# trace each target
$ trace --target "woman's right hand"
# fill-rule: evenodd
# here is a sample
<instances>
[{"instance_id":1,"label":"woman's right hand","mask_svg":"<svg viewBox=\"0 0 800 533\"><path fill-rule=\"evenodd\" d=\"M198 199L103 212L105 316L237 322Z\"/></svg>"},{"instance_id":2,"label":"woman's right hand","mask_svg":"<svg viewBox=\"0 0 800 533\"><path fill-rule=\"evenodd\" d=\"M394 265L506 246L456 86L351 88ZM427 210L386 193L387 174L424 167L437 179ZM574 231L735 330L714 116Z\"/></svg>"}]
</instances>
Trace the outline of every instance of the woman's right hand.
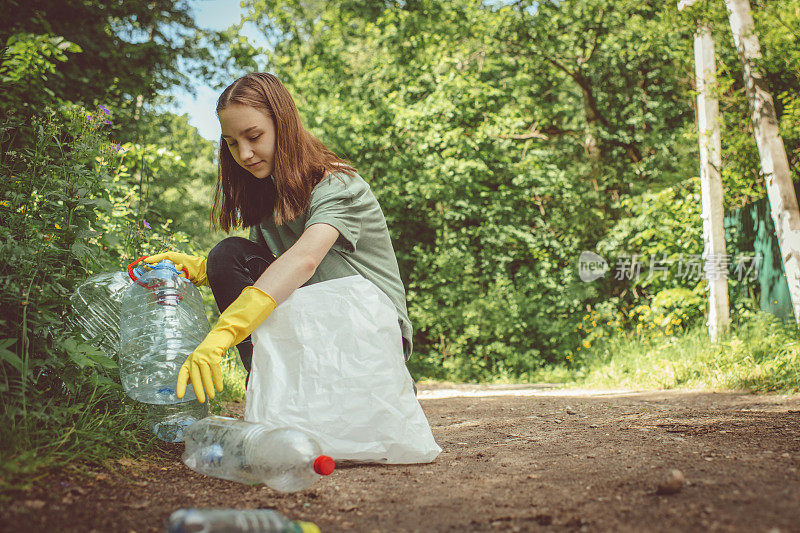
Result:
<instances>
[{"instance_id":1,"label":"woman's right hand","mask_svg":"<svg viewBox=\"0 0 800 533\"><path fill-rule=\"evenodd\" d=\"M206 259L178 252L166 252L146 257L142 260L150 264L154 264L166 259L174 263L177 271L182 273L184 268L188 274L188 279L196 286L208 285L206 270Z\"/></svg>"}]
</instances>

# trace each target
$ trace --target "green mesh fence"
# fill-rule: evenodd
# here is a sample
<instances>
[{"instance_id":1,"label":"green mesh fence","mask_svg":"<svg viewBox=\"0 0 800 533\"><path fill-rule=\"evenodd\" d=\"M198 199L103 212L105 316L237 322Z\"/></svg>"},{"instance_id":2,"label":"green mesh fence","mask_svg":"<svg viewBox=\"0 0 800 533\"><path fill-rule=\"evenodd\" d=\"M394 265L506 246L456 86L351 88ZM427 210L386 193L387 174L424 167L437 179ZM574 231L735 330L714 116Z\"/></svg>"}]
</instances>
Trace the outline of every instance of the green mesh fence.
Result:
<instances>
[{"instance_id":1,"label":"green mesh fence","mask_svg":"<svg viewBox=\"0 0 800 533\"><path fill-rule=\"evenodd\" d=\"M753 255L760 261L755 291L761 309L787 321L794 319L791 301L768 199L766 197L730 212L724 218L727 253L732 256ZM795 192L797 195L798 189L795 184Z\"/></svg>"}]
</instances>

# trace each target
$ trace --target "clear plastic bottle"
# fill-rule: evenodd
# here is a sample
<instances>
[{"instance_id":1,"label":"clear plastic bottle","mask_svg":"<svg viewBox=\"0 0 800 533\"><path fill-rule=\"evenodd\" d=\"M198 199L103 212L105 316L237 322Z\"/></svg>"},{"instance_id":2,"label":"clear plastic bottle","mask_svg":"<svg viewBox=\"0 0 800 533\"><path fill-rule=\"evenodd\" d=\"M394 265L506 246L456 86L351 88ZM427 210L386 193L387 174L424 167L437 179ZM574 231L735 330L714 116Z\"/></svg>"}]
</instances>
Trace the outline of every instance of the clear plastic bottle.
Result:
<instances>
[{"instance_id":1,"label":"clear plastic bottle","mask_svg":"<svg viewBox=\"0 0 800 533\"><path fill-rule=\"evenodd\" d=\"M179 370L184 361L203 340L210 330L202 297L196 287L189 281L178 274L172 262L165 260L151 266L145 263L133 270L133 276L137 279L125 291L122 298L122 319L120 325L120 374L123 388L130 397L138 401L151 404L170 404L193 401L197 398L189 386L182 401L177 398L175 389Z\"/></svg>"},{"instance_id":2,"label":"clear plastic bottle","mask_svg":"<svg viewBox=\"0 0 800 533\"><path fill-rule=\"evenodd\" d=\"M77 287L70 299L72 311L68 319L73 328L77 330L82 337L104 351L108 357L117 360L119 352L119 332L122 296L127 288L132 284L132 280L126 271L104 273L93 276Z\"/></svg>"},{"instance_id":3,"label":"clear plastic bottle","mask_svg":"<svg viewBox=\"0 0 800 533\"><path fill-rule=\"evenodd\" d=\"M202 404L196 401L182 402L172 404L149 404L146 416L147 422L150 428L157 437L166 442L176 443L184 441L186 428L209 415L208 402Z\"/></svg>"},{"instance_id":4,"label":"clear plastic bottle","mask_svg":"<svg viewBox=\"0 0 800 533\"><path fill-rule=\"evenodd\" d=\"M251 484L263 483L276 490L284 492L293 492L307 488L322 475L328 475L336 468L333 459L322 454L319 444L305 433L289 428L283 428L271 430L264 425L226 417L211 416L192 425L184 433L187 445L181 459L189 468L206 475Z\"/></svg>"},{"instance_id":5,"label":"clear plastic bottle","mask_svg":"<svg viewBox=\"0 0 800 533\"><path fill-rule=\"evenodd\" d=\"M120 376L123 387L130 398L149 405L145 415L146 422L157 437L167 442L183 442L185 428L209 415L209 404L197 402L192 386L187 387L184 398L178 400L175 389L179 370L186 358L202 341L210 330L201 294L193 284L178 274L172 262L166 260L153 265L143 264L131 271L136 281L130 284L121 297L120 343Z\"/></svg>"},{"instance_id":6,"label":"clear plastic bottle","mask_svg":"<svg viewBox=\"0 0 800 533\"><path fill-rule=\"evenodd\" d=\"M276 511L269 509L241 510L233 509L181 509L172 513L167 522L167 533L314 533L320 533L319 528L314 524L309 522L291 521Z\"/></svg>"}]
</instances>

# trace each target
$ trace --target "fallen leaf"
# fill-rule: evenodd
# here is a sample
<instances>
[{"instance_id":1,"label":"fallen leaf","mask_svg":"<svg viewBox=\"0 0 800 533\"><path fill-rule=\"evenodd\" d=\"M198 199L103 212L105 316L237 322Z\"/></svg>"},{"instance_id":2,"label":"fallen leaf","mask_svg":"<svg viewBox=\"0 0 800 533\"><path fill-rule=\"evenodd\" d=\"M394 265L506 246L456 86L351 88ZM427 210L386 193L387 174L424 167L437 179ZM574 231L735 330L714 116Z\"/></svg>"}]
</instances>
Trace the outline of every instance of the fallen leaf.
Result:
<instances>
[{"instance_id":1,"label":"fallen leaf","mask_svg":"<svg viewBox=\"0 0 800 533\"><path fill-rule=\"evenodd\" d=\"M46 503L42 500L41 500L35 499L37 500L25 500L24 503L25 506L35 510L42 509L45 505Z\"/></svg>"},{"instance_id":2,"label":"fallen leaf","mask_svg":"<svg viewBox=\"0 0 800 533\"><path fill-rule=\"evenodd\" d=\"M125 504L126 507L130 509L137 510L142 510L147 508L150 504L150 502L145 500L146 501L134 502L130 502Z\"/></svg>"}]
</instances>

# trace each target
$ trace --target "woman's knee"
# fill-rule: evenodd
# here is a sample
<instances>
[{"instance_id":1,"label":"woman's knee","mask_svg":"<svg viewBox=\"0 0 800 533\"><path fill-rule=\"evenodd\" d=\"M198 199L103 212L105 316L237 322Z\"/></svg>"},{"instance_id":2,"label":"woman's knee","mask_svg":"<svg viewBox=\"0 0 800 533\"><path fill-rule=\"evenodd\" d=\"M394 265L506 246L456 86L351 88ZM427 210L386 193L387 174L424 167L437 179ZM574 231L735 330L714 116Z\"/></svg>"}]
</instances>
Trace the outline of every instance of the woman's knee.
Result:
<instances>
[{"instance_id":1,"label":"woman's knee","mask_svg":"<svg viewBox=\"0 0 800 533\"><path fill-rule=\"evenodd\" d=\"M240 237L229 237L219 242L209 253L206 264L209 283L213 290L217 284L227 285L231 275L240 275L250 280L250 284L264 272L274 258L269 252L259 245L247 239Z\"/></svg>"},{"instance_id":2,"label":"woman's knee","mask_svg":"<svg viewBox=\"0 0 800 533\"><path fill-rule=\"evenodd\" d=\"M207 273L209 277L215 277L219 273L228 272L232 266L242 261L242 257L247 254L247 245L252 245L252 242L242 237L232 236L224 239L212 248L208 255L206 263Z\"/></svg>"}]
</instances>

